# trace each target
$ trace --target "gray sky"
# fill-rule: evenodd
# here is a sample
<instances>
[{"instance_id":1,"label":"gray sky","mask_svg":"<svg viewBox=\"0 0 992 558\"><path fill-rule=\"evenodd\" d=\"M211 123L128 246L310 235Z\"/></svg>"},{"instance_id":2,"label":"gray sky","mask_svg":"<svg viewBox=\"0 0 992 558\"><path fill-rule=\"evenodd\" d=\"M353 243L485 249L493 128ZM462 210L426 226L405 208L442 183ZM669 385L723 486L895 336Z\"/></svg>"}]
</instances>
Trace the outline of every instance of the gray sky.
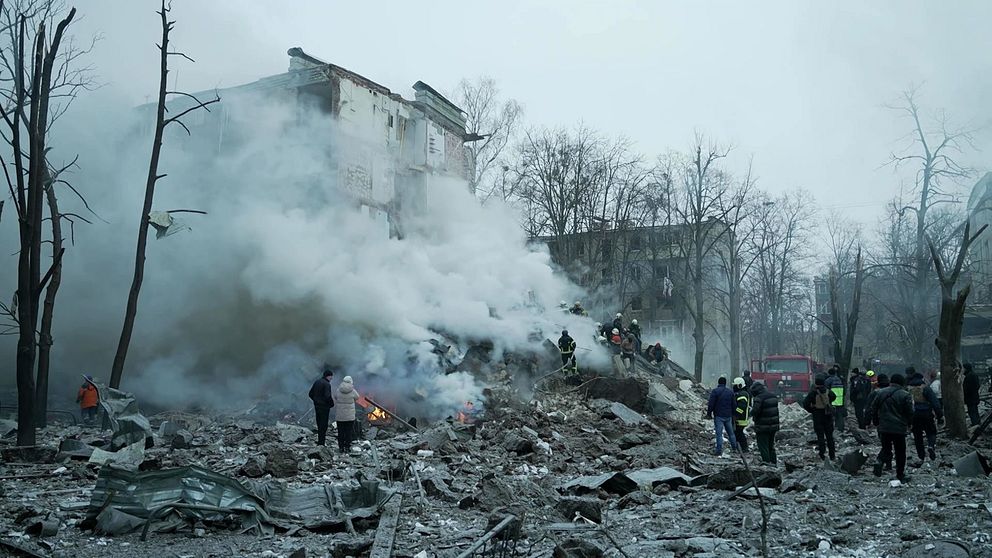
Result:
<instances>
[{"instance_id":1,"label":"gray sky","mask_svg":"<svg viewBox=\"0 0 992 558\"><path fill-rule=\"evenodd\" d=\"M177 63L179 85L189 91L237 85L287 69L286 48L299 45L310 54L346 67L410 97L410 86L419 79L447 91L460 79L483 74L496 78L504 92L523 103L529 126L571 126L581 122L611 135L626 134L647 157L688 146L695 130L736 146L730 165L740 170L751 155L762 187L774 191L805 186L826 206L842 208L861 220L870 221L906 178L881 167L906 131L908 123L886 108L908 85L924 83L922 101L929 114L941 107L958 123L987 127L992 94L992 37L986 29L992 18L992 1L875 1L809 2L515 1L343 2L300 0L293 2L174 0L175 44L198 63ZM104 34L92 58L107 92L121 92L129 102L140 103L154 95L157 76L156 43L159 32L154 0L86 0L76 4L85 18L75 29L79 35ZM992 146L992 129L980 130L975 141L985 152ZM989 159L972 152L967 161L984 170Z\"/></svg>"}]
</instances>

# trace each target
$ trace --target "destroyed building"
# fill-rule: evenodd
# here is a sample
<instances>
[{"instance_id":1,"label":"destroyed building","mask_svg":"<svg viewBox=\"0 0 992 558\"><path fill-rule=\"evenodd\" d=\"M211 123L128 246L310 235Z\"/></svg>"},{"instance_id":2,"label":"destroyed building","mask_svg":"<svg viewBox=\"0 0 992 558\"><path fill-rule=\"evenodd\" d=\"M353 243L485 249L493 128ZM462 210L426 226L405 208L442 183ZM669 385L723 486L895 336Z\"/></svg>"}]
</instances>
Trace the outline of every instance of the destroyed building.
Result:
<instances>
[{"instance_id":1,"label":"destroyed building","mask_svg":"<svg viewBox=\"0 0 992 558\"><path fill-rule=\"evenodd\" d=\"M216 156L236 149L242 143L237 119L253 117L252 111L239 110L238 105L260 101L268 105L278 104L292 110L300 124L328 133L313 137L315 141L326 141L326 172L315 173L315 182L340 194L375 220L380 221L391 236L402 236L401 210L421 211L429 202L435 181L454 179L468 183L474 172L464 143L478 139L466 132L466 116L460 108L422 80L413 84L414 98L410 100L369 78L311 56L297 46L288 50L290 61L288 71L235 87L197 93L199 99L209 99L216 94L222 101L209 112L197 110L185 122L193 133L185 149ZM191 102L187 99L178 99L169 103L180 108ZM145 105L138 110L153 111L153 106Z\"/></svg>"},{"instance_id":2,"label":"destroyed building","mask_svg":"<svg viewBox=\"0 0 992 558\"><path fill-rule=\"evenodd\" d=\"M682 225L630 226L613 227L608 224L599 224L590 230L567 235L538 238L548 246L554 262L565 270L574 281L591 293L585 304L592 317L598 320L611 319L614 313L622 312L626 320L637 319L647 337L646 342L655 342L657 335L664 346L693 347L692 331L694 325L688 305L692 304L691 291L692 286L687 277L688 258L685 250L680 249L679 242L686 233L686 227ZM730 324L719 298L726 293L726 278L721 269L728 248L726 242L717 242L711 253L704 258L704 320L706 324L706 369L723 372L738 368L730 364L729 347Z\"/></svg>"}]
</instances>

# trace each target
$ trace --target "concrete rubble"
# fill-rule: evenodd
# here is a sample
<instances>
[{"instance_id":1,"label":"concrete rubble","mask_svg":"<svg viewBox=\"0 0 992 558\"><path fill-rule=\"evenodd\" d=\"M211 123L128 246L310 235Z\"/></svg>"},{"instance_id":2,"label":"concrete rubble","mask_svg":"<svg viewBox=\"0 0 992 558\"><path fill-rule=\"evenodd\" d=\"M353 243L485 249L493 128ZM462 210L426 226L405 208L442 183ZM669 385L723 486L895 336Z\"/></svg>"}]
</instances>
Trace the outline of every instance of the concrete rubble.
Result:
<instances>
[{"instance_id":1,"label":"concrete rubble","mask_svg":"<svg viewBox=\"0 0 992 558\"><path fill-rule=\"evenodd\" d=\"M465 423L453 419L418 425L416 431L397 423L365 427L357 453L342 455L332 447L316 447L310 423L294 423L287 413L222 415L170 413L144 418L131 397L118 391L106 405L115 414L109 430L52 424L38 435L52 447L14 448L11 428L0 441L3 502L0 506L0 549L23 556L344 556L454 557L477 548L491 556L723 557L759 555L760 495L768 508L769 556L875 557L898 556L992 556L992 487L984 455L992 455L989 438L980 438L974 447L941 439L939 464L910 469L912 482L891 488L889 474L877 479L864 464L879 450L874 435L838 434L838 462L825 464L817 459L807 413L794 406L783 407L778 467L762 466L751 453L747 469L738 456L714 458L711 426L702 418L707 390L687 379L634 371L579 386L556 380L545 383L532 398L523 397L510 377L491 379L484 410Z\"/></svg>"}]
</instances>

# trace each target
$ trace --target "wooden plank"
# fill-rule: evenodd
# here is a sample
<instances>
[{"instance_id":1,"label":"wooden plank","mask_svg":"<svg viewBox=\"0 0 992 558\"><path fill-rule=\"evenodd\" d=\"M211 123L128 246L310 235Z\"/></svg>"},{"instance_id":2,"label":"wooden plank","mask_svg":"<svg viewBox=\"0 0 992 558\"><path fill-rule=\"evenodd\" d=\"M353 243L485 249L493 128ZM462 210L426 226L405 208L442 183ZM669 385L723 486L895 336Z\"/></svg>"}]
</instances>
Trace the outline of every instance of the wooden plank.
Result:
<instances>
[{"instance_id":1,"label":"wooden plank","mask_svg":"<svg viewBox=\"0 0 992 558\"><path fill-rule=\"evenodd\" d=\"M369 558L391 558L393 547L402 498L402 494L396 492L385 505L382 512L373 545L370 553Z\"/></svg>"}]
</instances>

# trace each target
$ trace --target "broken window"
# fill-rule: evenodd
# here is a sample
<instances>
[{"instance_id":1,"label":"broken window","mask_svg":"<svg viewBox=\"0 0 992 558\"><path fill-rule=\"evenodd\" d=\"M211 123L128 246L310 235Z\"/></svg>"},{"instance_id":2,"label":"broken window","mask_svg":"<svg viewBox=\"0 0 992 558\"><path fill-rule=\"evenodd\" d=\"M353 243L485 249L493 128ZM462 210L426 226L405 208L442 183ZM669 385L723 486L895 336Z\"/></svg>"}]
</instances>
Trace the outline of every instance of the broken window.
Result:
<instances>
[{"instance_id":1,"label":"broken window","mask_svg":"<svg viewBox=\"0 0 992 558\"><path fill-rule=\"evenodd\" d=\"M642 239L639 235L635 235L631 238L630 245L631 250L637 251L642 249Z\"/></svg>"},{"instance_id":2,"label":"broken window","mask_svg":"<svg viewBox=\"0 0 992 558\"><path fill-rule=\"evenodd\" d=\"M638 311L642 310L642 300L639 296L631 299L630 305L633 311Z\"/></svg>"}]
</instances>

